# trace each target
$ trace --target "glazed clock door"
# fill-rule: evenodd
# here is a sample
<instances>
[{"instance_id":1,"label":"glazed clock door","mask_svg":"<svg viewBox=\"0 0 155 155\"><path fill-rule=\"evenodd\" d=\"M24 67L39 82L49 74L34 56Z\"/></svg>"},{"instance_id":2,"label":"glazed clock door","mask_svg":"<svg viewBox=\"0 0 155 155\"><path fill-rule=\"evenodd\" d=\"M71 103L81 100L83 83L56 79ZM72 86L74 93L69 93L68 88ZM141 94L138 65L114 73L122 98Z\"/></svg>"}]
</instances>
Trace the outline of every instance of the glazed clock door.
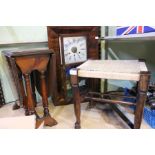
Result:
<instances>
[{"instance_id":1,"label":"glazed clock door","mask_svg":"<svg viewBox=\"0 0 155 155\"><path fill-rule=\"evenodd\" d=\"M60 43L60 52L61 62L62 68L61 66L62 78L63 86L62 91L63 95L70 100L72 99L72 93L70 81L70 77L69 73L70 69L75 67L79 65L85 61L87 60L87 52L88 54L87 45L87 35L70 34L68 35L61 35L59 39ZM80 80L80 83L79 83L81 87L80 88L85 85L85 81L84 79L82 83Z\"/></svg>"},{"instance_id":2,"label":"glazed clock door","mask_svg":"<svg viewBox=\"0 0 155 155\"><path fill-rule=\"evenodd\" d=\"M73 36L75 35L71 36L65 35L64 37L64 35L60 37L60 41L61 47L60 52L61 60L62 62L60 63L67 65L67 66L69 65L81 63L87 60L87 36Z\"/></svg>"},{"instance_id":3,"label":"glazed clock door","mask_svg":"<svg viewBox=\"0 0 155 155\"><path fill-rule=\"evenodd\" d=\"M100 36L100 27L98 26L48 26L48 41L49 49L53 49L56 55L56 61L57 89L57 96L53 97L58 98L57 102L54 103L54 105L62 105L71 103L72 94L68 93L68 90L70 90L70 86L69 79L70 78L69 73L70 68L76 67L78 65L82 63L88 59L99 59L100 57L99 48L100 46L98 40L95 38ZM89 84L87 85L89 86L91 90L99 90L99 81L95 79L96 80L90 80ZM81 81L79 85L84 85L85 81Z\"/></svg>"}]
</instances>

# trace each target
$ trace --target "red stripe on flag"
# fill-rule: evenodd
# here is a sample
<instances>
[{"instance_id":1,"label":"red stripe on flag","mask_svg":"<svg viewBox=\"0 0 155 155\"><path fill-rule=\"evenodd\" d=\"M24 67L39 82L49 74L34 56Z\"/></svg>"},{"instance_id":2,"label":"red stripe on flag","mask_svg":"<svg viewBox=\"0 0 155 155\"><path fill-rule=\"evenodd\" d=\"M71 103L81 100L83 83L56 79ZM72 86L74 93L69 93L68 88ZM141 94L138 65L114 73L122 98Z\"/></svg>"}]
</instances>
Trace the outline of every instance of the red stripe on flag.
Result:
<instances>
[{"instance_id":1,"label":"red stripe on flag","mask_svg":"<svg viewBox=\"0 0 155 155\"><path fill-rule=\"evenodd\" d=\"M142 33L143 26L142 28L142 26L138 26L138 33Z\"/></svg>"},{"instance_id":2,"label":"red stripe on flag","mask_svg":"<svg viewBox=\"0 0 155 155\"><path fill-rule=\"evenodd\" d=\"M130 26L125 33L125 35L129 33L135 26Z\"/></svg>"}]
</instances>

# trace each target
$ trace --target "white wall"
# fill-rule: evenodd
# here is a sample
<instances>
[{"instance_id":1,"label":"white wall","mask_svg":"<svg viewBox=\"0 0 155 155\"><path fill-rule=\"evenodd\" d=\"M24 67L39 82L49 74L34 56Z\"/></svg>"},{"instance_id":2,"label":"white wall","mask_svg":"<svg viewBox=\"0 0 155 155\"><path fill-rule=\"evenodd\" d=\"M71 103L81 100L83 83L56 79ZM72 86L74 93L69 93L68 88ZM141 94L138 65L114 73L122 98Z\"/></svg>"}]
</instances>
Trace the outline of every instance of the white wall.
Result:
<instances>
[{"instance_id":1,"label":"white wall","mask_svg":"<svg viewBox=\"0 0 155 155\"><path fill-rule=\"evenodd\" d=\"M33 26L0 26L0 44L10 43L14 43L29 42L38 42L47 41L47 28L45 27L40 26L36 26L32 27Z\"/></svg>"}]
</instances>

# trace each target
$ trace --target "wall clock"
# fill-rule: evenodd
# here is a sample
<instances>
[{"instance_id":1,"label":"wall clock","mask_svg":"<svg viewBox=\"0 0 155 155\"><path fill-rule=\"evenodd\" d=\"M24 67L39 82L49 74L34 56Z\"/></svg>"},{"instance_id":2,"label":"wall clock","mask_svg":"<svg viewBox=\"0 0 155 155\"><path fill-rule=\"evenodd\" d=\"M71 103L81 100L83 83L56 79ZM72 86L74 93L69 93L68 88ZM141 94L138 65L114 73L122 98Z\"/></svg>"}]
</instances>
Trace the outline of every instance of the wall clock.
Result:
<instances>
[{"instance_id":1,"label":"wall clock","mask_svg":"<svg viewBox=\"0 0 155 155\"><path fill-rule=\"evenodd\" d=\"M99 41L95 38L100 36L100 27L98 26L49 26L47 27L48 31L48 41L49 49L53 49L56 55L56 60L57 90L57 96L54 97L57 102L54 103L54 105L62 105L71 103L72 95L69 90L70 90L69 72L70 68L77 67L75 66L79 65L88 59L98 59L100 58L100 54L99 50L100 46ZM93 80L88 80L90 89L94 90L99 90L99 80L95 79ZM81 81L79 85L84 85L85 81Z\"/></svg>"},{"instance_id":2,"label":"wall clock","mask_svg":"<svg viewBox=\"0 0 155 155\"><path fill-rule=\"evenodd\" d=\"M61 64L63 64L63 63L67 65L75 64L83 62L87 60L87 36L77 36L79 35L75 36L76 35L71 36L65 35L61 35L60 38L60 48L61 46L60 50Z\"/></svg>"}]
</instances>

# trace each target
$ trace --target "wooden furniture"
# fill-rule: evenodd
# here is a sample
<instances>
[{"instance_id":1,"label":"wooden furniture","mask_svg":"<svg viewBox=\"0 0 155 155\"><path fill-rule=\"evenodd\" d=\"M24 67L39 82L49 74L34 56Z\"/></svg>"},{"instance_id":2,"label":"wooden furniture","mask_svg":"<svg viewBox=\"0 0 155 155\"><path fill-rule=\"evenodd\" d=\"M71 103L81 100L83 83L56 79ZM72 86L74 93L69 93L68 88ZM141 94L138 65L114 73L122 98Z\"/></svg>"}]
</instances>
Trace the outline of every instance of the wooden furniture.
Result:
<instances>
[{"instance_id":1,"label":"wooden furniture","mask_svg":"<svg viewBox=\"0 0 155 155\"><path fill-rule=\"evenodd\" d=\"M69 78L70 78L68 73L70 69L79 65L84 61L85 61L85 57L81 58L79 58L79 56L82 52L80 53L79 54L78 44L77 42L81 39L86 46L85 48L84 44L83 46L85 49L82 53L86 52L86 59L99 59L100 57L99 49L100 47L97 37L101 36L100 35L100 27L98 26L49 26L47 27L48 31L48 44L50 49L53 49L56 55L56 67L57 81L58 91L57 98L57 102L53 103L56 105L60 105L72 103L72 93L71 96L68 92L69 88L71 88L70 82ZM89 88L95 91L95 90L99 90L99 83L100 81L96 79L92 80L87 80ZM65 52L66 43L67 41L64 39L68 39L68 43L70 44L69 48L72 47L72 48L68 54L73 55L72 59L70 56L70 60L66 61L67 60L67 56Z\"/></svg>"},{"instance_id":2,"label":"wooden furniture","mask_svg":"<svg viewBox=\"0 0 155 155\"><path fill-rule=\"evenodd\" d=\"M79 77L88 78L101 78L105 79L126 80L138 81L137 96L137 100L136 104L131 102L128 102L120 100L115 100L111 99L111 95L107 92L102 94L94 92L90 92L85 98L89 101L96 101L111 104L114 109L119 112L119 114L128 124L131 128L140 128L141 123L142 119L143 110L147 95L148 86L150 77L150 73L148 71L144 62L142 62L135 60L89 60L84 63L76 68L71 70L70 72L71 76L71 81L74 97L74 106L76 119L75 128L79 128L81 127L80 122L80 94L78 85L78 81ZM136 105L134 121L133 125L128 118L117 108L116 104L127 105Z\"/></svg>"},{"instance_id":3,"label":"wooden furniture","mask_svg":"<svg viewBox=\"0 0 155 155\"><path fill-rule=\"evenodd\" d=\"M47 100L48 95L47 91L46 74L50 76L49 72L46 72L48 67L53 63L49 60L53 58L53 54L52 50L31 50L29 51L3 51L3 52L8 60L10 67L12 67L11 71L15 81L20 99L20 100L23 104L25 111L25 115L31 115L36 114L37 118L37 123L41 123L44 119L44 124L48 126L52 126L57 124L57 123L50 115L48 107L48 98ZM40 81L39 85L41 90L40 93L42 97L43 106L44 110L44 115L43 119L40 119L35 110L36 102L34 96L35 98L35 86L33 82L32 83L32 78L30 81L30 75L32 75L34 70L36 73L37 71L37 75L39 75ZM22 80L22 76L24 77L25 83L25 91Z\"/></svg>"},{"instance_id":4,"label":"wooden furniture","mask_svg":"<svg viewBox=\"0 0 155 155\"><path fill-rule=\"evenodd\" d=\"M1 78L0 80L0 107L1 107L5 104L5 100L3 91L2 87Z\"/></svg>"}]
</instances>

